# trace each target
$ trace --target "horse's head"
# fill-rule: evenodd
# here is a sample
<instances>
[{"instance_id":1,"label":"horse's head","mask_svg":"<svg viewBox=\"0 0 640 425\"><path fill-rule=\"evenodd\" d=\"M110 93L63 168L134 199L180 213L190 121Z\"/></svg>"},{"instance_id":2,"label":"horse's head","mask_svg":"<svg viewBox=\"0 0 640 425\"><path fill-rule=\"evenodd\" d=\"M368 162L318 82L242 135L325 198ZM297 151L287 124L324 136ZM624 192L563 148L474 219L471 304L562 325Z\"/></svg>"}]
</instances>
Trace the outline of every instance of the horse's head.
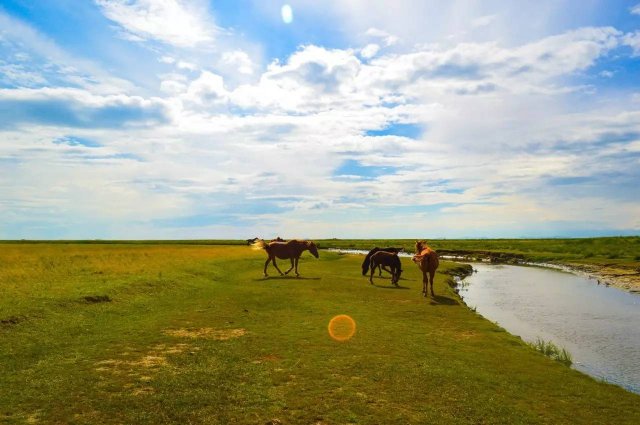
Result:
<instances>
[{"instance_id":1,"label":"horse's head","mask_svg":"<svg viewBox=\"0 0 640 425\"><path fill-rule=\"evenodd\" d=\"M422 250L424 245L424 241L416 241L415 246L416 253L420 253Z\"/></svg>"},{"instance_id":2,"label":"horse's head","mask_svg":"<svg viewBox=\"0 0 640 425\"><path fill-rule=\"evenodd\" d=\"M319 258L319 255L317 247L315 243L307 240L306 245L309 251L315 258Z\"/></svg>"}]
</instances>

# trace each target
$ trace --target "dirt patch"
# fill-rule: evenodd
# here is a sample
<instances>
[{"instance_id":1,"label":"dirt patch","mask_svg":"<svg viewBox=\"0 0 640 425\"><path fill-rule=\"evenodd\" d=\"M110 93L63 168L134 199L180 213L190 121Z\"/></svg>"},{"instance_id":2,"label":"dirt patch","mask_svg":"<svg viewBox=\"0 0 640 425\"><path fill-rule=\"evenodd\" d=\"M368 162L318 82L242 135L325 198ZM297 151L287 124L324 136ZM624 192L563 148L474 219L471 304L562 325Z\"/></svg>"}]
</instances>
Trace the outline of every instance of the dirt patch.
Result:
<instances>
[{"instance_id":1,"label":"dirt patch","mask_svg":"<svg viewBox=\"0 0 640 425\"><path fill-rule=\"evenodd\" d=\"M112 300L109 296L105 295L92 295L88 296L82 297L82 300L87 303L91 304L100 303L111 302Z\"/></svg>"},{"instance_id":2,"label":"dirt patch","mask_svg":"<svg viewBox=\"0 0 640 425\"><path fill-rule=\"evenodd\" d=\"M133 381L122 384L124 389L131 392L133 396L143 396L153 393L154 389L150 385L154 375L159 370L170 366L169 359L170 356L180 354L188 351L191 354L198 350L197 346L192 348L189 344L182 343L174 345L157 344L144 354L138 354L132 359L129 351L125 351L120 354L123 358L102 360L95 363L95 371L100 373L103 376L126 376Z\"/></svg>"},{"instance_id":3,"label":"dirt patch","mask_svg":"<svg viewBox=\"0 0 640 425\"><path fill-rule=\"evenodd\" d=\"M168 363L166 357L162 356L154 355L146 355L139 360L132 362L128 363L133 366L138 366L146 368L154 368L162 366L166 366Z\"/></svg>"},{"instance_id":4,"label":"dirt patch","mask_svg":"<svg viewBox=\"0 0 640 425\"><path fill-rule=\"evenodd\" d=\"M10 317L3 319L0 320L0 324L1 326L5 326L7 327L16 325L22 322L27 319L23 316L10 316Z\"/></svg>"},{"instance_id":5,"label":"dirt patch","mask_svg":"<svg viewBox=\"0 0 640 425\"><path fill-rule=\"evenodd\" d=\"M465 331L458 333L456 336L457 339L462 340L466 340L474 338L478 336L478 334L472 331Z\"/></svg>"},{"instance_id":6,"label":"dirt patch","mask_svg":"<svg viewBox=\"0 0 640 425\"><path fill-rule=\"evenodd\" d=\"M166 335L183 338L189 338L193 339L200 338L205 338L219 340L227 340L240 337L246 334L246 330L242 328L232 329L220 329L206 328L190 329L182 328L180 329L168 329L163 331Z\"/></svg>"}]
</instances>

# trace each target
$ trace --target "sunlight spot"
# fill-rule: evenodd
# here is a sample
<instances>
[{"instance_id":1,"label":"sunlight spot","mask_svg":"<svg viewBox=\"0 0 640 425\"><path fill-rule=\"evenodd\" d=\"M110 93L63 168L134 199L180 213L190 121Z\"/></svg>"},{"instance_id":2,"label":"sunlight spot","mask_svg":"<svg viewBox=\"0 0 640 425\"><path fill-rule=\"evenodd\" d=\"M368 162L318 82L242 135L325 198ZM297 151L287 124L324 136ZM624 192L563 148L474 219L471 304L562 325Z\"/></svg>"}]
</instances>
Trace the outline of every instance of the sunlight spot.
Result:
<instances>
[{"instance_id":1,"label":"sunlight spot","mask_svg":"<svg viewBox=\"0 0 640 425\"><path fill-rule=\"evenodd\" d=\"M341 341L346 341L353 337L355 333L356 329L356 325L354 320L349 316L345 314L336 316L329 321L328 330L329 334L334 340Z\"/></svg>"},{"instance_id":2,"label":"sunlight spot","mask_svg":"<svg viewBox=\"0 0 640 425\"><path fill-rule=\"evenodd\" d=\"M291 6L287 4L286 4L282 6L281 10L281 14L283 22L287 24L291 23L293 20L293 12Z\"/></svg>"}]
</instances>

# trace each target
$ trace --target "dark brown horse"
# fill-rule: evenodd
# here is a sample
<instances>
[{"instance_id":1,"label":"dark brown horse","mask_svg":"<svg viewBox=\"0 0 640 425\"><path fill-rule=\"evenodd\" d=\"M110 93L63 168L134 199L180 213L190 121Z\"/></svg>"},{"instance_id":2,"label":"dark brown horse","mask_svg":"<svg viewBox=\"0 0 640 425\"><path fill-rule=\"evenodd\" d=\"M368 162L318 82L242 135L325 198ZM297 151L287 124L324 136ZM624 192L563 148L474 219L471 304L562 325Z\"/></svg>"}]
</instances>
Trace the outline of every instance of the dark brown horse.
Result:
<instances>
[{"instance_id":1,"label":"dark brown horse","mask_svg":"<svg viewBox=\"0 0 640 425\"><path fill-rule=\"evenodd\" d=\"M433 289L434 278L435 272L439 265L439 261L437 253L429 247L427 246L425 241L416 241L416 253L412 259L418 266L422 272L423 276L423 296L427 297L427 291L430 281L430 288L431 294L434 298L435 296Z\"/></svg>"},{"instance_id":2,"label":"dark brown horse","mask_svg":"<svg viewBox=\"0 0 640 425\"><path fill-rule=\"evenodd\" d=\"M383 248L374 247L373 249L369 251L364 260L362 264L362 274L363 276L367 274L369 270L370 264L370 260L371 256L377 252L382 251L394 253L399 253L397 252L403 251L404 248L389 247ZM392 272L384 266L378 266L379 272L380 277L382 273L382 269L390 273Z\"/></svg>"},{"instance_id":3,"label":"dark brown horse","mask_svg":"<svg viewBox=\"0 0 640 425\"><path fill-rule=\"evenodd\" d=\"M286 242L271 242L267 243L263 240L257 240L252 246L256 249L263 249L267 252L268 258L264 266L264 276L267 277L267 265L272 261L274 266L281 275L287 274L295 267L296 276L299 276L298 269L298 262L301 255L307 249L311 254L317 258L319 258L318 250L316 245L313 241L295 240L290 240ZM291 259L291 266L284 274L278 267L276 261L276 257L280 259Z\"/></svg>"},{"instance_id":4,"label":"dark brown horse","mask_svg":"<svg viewBox=\"0 0 640 425\"><path fill-rule=\"evenodd\" d=\"M390 270L391 276L391 283L396 286L398 286L398 282L400 278L402 272L400 259L397 253L388 252L384 251L379 251L370 256L371 271L370 276L370 283L373 284L373 280L372 280L376 267L381 266L388 266Z\"/></svg>"}]
</instances>

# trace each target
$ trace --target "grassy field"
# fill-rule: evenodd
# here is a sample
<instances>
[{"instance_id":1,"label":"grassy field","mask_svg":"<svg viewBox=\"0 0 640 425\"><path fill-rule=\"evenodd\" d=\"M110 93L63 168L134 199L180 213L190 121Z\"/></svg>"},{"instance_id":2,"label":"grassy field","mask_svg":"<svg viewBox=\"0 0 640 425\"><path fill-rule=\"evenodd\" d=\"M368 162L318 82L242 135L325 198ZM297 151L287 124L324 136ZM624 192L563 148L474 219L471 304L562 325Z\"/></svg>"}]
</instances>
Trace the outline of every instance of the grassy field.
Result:
<instances>
[{"instance_id":1,"label":"grassy field","mask_svg":"<svg viewBox=\"0 0 640 425\"><path fill-rule=\"evenodd\" d=\"M418 269L406 260L401 289L391 289L389 279L378 278L372 287L360 273L361 257L322 252L318 261L306 253L300 261L301 279L286 277L261 278L266 254L240 246L145 244L0 244L0 423L198 423L299 424L516 423L640 423L640 397L612 385L596 381L534 351L531 347L465 307L447 284L448 274L438 273L435 300L421 298ZM330 319L344 313L356 320L356 335L344 343L329 338L327 327ZM443 261L440 272L456 266Z\"/></svg>"}]
</instances>

